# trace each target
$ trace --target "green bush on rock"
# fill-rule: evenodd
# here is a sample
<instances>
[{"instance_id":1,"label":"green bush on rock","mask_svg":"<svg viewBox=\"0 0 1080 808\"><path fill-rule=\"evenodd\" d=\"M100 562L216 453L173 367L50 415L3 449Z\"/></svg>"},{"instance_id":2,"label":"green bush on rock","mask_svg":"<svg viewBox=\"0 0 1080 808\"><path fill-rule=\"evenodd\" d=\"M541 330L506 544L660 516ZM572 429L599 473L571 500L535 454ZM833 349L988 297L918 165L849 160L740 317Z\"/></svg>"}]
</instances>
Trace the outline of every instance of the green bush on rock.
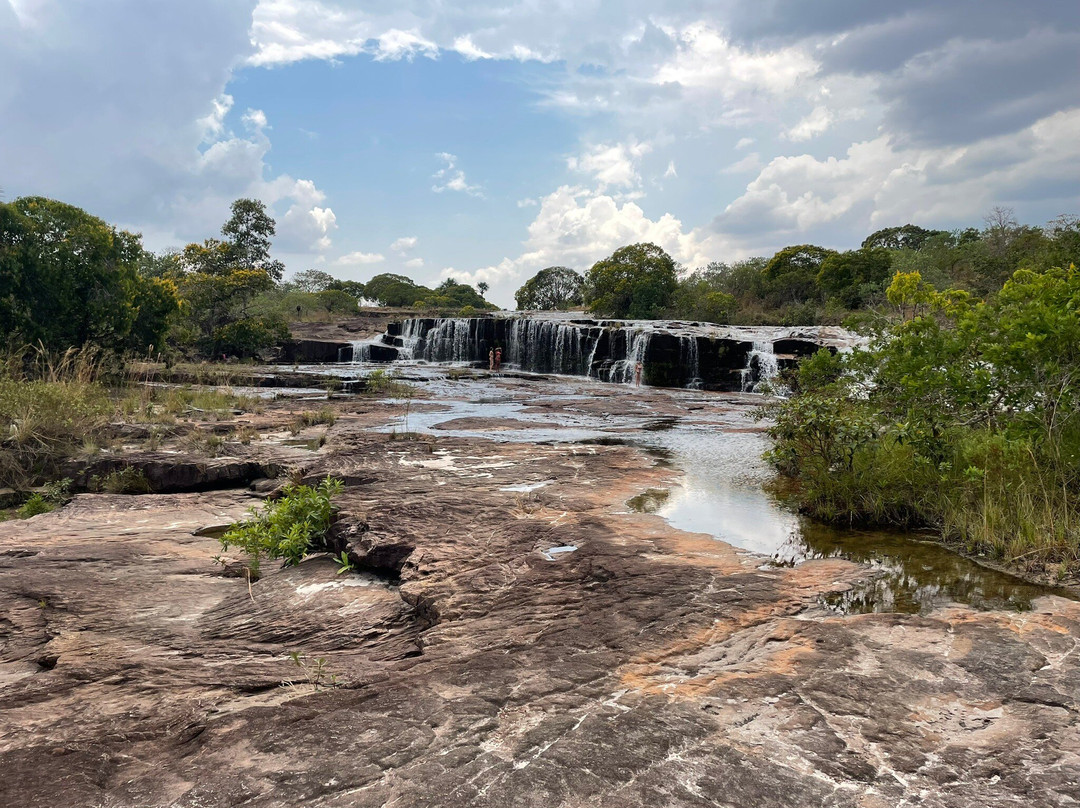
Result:
<instances>
[{"instance_id":1,"label":"green bush on rock","mask_svg":"<svg viewBox=\"0 0 1080 808\"><path fill-rule=\"evenodd\" d=\"M285 486L280 498L267 502L261 512L252 507L249 520L234 524L220 539L224 551L235 545L247 555L252 576L258 577L261 558L282 559L286 565L297 565L312 549L322 549L322 543L331 523L333 512L331 500L343 490L344 482L328 476L316 487L290 484Z\"/></svg>"}]
</instances>

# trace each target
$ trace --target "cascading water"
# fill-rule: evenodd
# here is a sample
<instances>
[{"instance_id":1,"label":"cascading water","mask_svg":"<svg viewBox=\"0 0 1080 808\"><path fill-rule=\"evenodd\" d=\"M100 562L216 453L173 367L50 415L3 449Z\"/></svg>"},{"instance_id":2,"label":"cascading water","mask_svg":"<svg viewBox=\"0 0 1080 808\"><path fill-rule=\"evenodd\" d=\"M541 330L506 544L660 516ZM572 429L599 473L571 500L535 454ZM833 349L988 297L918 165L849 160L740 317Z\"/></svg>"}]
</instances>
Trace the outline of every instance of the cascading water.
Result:
<instances>
[{"instance_id":1,"label":"cascading water","mask_svg":"<svg viewBox=\"0 0 1080 808\"><path fill-rule=\"evenodd\" d=\"M399 353L399 357L403 359L414 359L417 346L423 335L423 321L416 319L405 320L402 326L401 336L399 338L401 344L397 346Z\"/></svg>"},{"instance_id":2,"label":"cascading water","mask_svg":"<svg viewBox=\"0 0 1080 808\"><path fill-rule=\"evenodd\" d=\"M623 328L625 354L623 359L614 361L606 373L606 380L613 383L630 384L635 381L636 371L638 363L643 364L653 332L646 329Z\"/></svg>"},{"instance_id":3,"label":"cascading water","mask_svg":"<svg viewBox=\"0 0 1080 808\"><path fill-rule=\"evenodd\" d=\"M780 366L827 346L837 351L852 341L852 334L835 329L715 326L681 323L605 321L559 317L498 316L466 318L410 318L391 324L384 336L340 348L343 361L369 361L419 360L434 363L464 363L486 368L489 351L502 347L502 367L538 373L593 377L610 383L632 384L637 377L638 364L642 365L642 381L659 386L698 389L783 393L775 387ZM352 356L345 355L351 346Z\"/></svg>"},{"instance_id":4,"label":"cascading water","mask_svg":"<svg viewBox=\"0 0 1080 808\"><path fill-rule=\"evenodd\" d=\"M747 354L747 363L742 375L742 392L762 392L765 388L773 383L779 374L779 362L774 350L772 342L754 341L751 351Z\"/></svg>"},{"instance_id":5,"label":"cascading water","mask_svg":"<svg viewBox=\"0 0 1080 808\"><path fill-rule=\"evenodd\" d=\"M439 318L423 338L423 346L421 358L433 362L468 362L475 361L475 328L478 320L453 318Z\"/></svg>"},{"instance_id":6,"label":"cascading water","mask_svg":"<svg viewBox=\"0 0 1080 808\"><path fill-rule=\"evenodd\" d=\"M580 326L556 321L534 320L522 318L513 321L506 333L506 345L504 351L504 363L530 372L555 373L570 375L589 375L599 336L589 337ZM585 352L586 344L590 349Z\"/></svg>"},{"instance_id":7,"label":"cascading water","mask_svg":"<svg viewBox=\"0 0 1080 808\"><path fill-rule=\"evenodd\" d=\"M371 362L371 343L366 341L353 341L351 349L351 362L355 364L362 362Z\"/></svg>"},{"instance_id":8,"label":"cascading water","mask_svg":"<svg viewBox=\"0 0 1080 808\"><path fill-rule=\"evenodd\" d=\"M698 340L696 336L691 335L680 337L680 360L681 366L687 369L688 379L685 387L689 389L702 389L703 385L700 372L700 364Z\"/></svg>"}]
</instances>

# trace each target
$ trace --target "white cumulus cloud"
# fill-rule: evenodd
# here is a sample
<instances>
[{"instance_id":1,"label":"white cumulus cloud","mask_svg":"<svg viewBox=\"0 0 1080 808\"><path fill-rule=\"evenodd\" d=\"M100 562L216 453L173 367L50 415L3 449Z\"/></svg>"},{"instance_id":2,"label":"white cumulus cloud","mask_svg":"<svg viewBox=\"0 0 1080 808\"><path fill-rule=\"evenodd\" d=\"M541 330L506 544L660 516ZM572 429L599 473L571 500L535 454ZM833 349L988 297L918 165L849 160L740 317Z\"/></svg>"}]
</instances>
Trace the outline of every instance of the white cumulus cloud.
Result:
<instances>
[{"instance_id":1,"label":"white cumulus cloud","mask_svg":"<svg viewBox=\"0 0 1080 808\"><path fill-rule=\"evenodd\" d=\"M567 164L570 169L592 175L599 190L605 190L612 187L624 189L638 187L641 183L641 178L637 168L641 158L652 150L651 144L631 140L625 143L603 144L592 147L579 156L569 158Z\"/></svg>"},{"instance_id":2,"label":"white cumulus cloud","mask_svg":"<svg viewBox=\"0 0 1080 808\"><path fill-rule=\"evenodd\" d=\"M483 196L482 190L479 185L474 185L467 182L464 171L456 167L457 159L455 155L445 152L435 155L441 160L445 162L445 166L437 171L432 177L435 181L432 190L437 193L448 191L460 192L469 195L479 197Z\"/></svg>"},{"instance_id":3,"label":"white cumulus cloud","mask_svg":"<svg viewBox=\"0 0 1080 808\"><path fill-rule=\"evenodd\" d=\"M345 254L334 261L336 265L345 267L380 263L385 260L385 256L378 253L368 253L360 251L356 251Z\"/></svg>"}]
</instances>

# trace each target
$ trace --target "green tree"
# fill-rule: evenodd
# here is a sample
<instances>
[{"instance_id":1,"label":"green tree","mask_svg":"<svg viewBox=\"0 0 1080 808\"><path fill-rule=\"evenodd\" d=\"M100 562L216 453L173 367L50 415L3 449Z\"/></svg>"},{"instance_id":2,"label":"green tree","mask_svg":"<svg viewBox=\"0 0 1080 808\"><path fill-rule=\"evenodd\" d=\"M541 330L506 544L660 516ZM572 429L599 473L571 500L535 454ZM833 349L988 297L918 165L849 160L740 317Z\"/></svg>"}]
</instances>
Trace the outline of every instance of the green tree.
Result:
<instances>
[{"instance_id":1,"label":"green tree","mask_svg":"<svg viewBox=\"0 0 1080 808\"><path fill-rule=\"evenodd\" d=\"M447 279L434 290L432 297L443 299L450 302L442 302L435 304L430 300L425 300L425 306L437 305L441 308L461 308L465 306L471 306L479 310L489 310L495 307L485 301L481 295L471 286L457 282L452 279Z\"/></svg>"},{"instance_id":2,"label":"green tree","mask_svg":"<svg viewBox=\"0 0 1080 808\"><path fill-rule=\"evenodd\" d=\"M818 285L831 297L838 300L848 308L859 308L872 297L880 293L891 276L892 256L888 249L880 247L865 247L861 249L828 255L822 262L817 278Z\"/></svg>"},{"instance_id":3,"label":"green tree","mask_svg":"<svg viewBox=\"0 0 1080 808\"><path fill-rule=\"evenodd\" d=\"M275 281L282 276L283 266L269 257L270 238L275 232L273 219L267 215L264 204L256 200L238 199L232 204L232 214L221 230L228 240L212 239L187 245L178 258L179 270L176 282L182 301L183 320L173 332L178 342L191 344L204 354L216 357L223 353L253 355L271 346L288 330L280 315L266 312L256 314L252 309L253 300L275 290Z\"/></svg>"},{"instance_id":4,"label":"green tree","mask_svg":"<svg viewBox=\"0 0 1080 808\"><path fill-rule=\"evenodd\" d=\"M158 342L177 303L169 285L140 275L138 269L145 255L138 236L115 228L77 207L41 197L25 197L0 206L0 329L12 342L39 343L55 351L92 343L109 350L142 349Z\"/></svg>"},{"instance_id":5,"label":"green tree","mask_svg":"<svg viewBox=\"0 0 1080 808\"><path fill-rule=\"evenodd\" d=\"M219 239L211 238L205 240L201 243L193 243L186 245L180 254L179 262L183 271L200 273L212 275L225 275L239 267L235 259L235 253L230 244Z\"/></svg>"},{"instance_id":6,"label":"green tree","mask_svg":"<svg viewBox=\"0 0 1080 808\"><path fill-rule=\"evenodd\" d=\"M926 229L909 223L903 226L886 228L874 232L862 242L861 247L865 249L878 248L884 248L892 250L907 249L920 250L929 238L945 235L946 231Z\"/></svg>"},{"instance_id":7,"label":"green tree","mask_svg":"<svg viewBox=\"0 0 1080 808\"><path fill-rule=\"evenodd\" d=\"M315 293L318 304L329 315L351 313L356 314L358 307L357 300L342 290L332 289L325 289Z\"/></svg>"},{"instance_id":8,"label":"green tree","mask_svg":"<svg viewBox=\"0 0 1080 808\"><path fill-rule=\"evenodd\" d=\"M937 527L946 538L960 540L967 549L1047 571L1051 563L1060 571L1080 568L1080 342L1080 272L1073 267L1015 271L996 295L980 302L964 291L935 292L915 273L897 273L889 297L905 310L905 320L878 337L869 349L831 358L820 354L802 365L795 396L773 408L775 448L770 457L782 472L799 478L798 494L806 511L830 519Z\"/></svg>"},{"instance_id":9,"label":"green tree","mask_svg":"<svg viewBox=\"0 0 1080 808\"><path fill-rule=\"evenodd\" d=\"M280 318L252 316L234 320L213 331L211 351L213 355L224 354L243 357L257 355L271 345L279 343L289 338L289 329Z\"/></svg>"},{"instance_id":10,"label":"green tree","mask_svg":"<svg viewBox=\"0 0 1080 808\"><path fill-rule=\"evenodd\" d=\"M383 273L374 277L365 284L366 296L383 306L396 307L412 306L418 299L422 299L426 293L430 294L431 290L424 287L420 287L408 277L392 273Z\"/></svg>"},{"instance_id":11,"label":"green tree","mask_svg":"<svg viewBox=\"0 0 1080 808\"><path fill-rule=\"evenodd\" d=\"M820 289L817 280L823 262L831 255L836 255L835 251L814 245L805 244L786 247L775 254L763 268L762 275L766 282L767 299L775 305L786 303L802 303L820 298Z\"/></svg>"},{"instance_id":12,"label":"green tree","mask_svg":"<svg viewBox=\"0 0 1080 808\"><path fill-rule=\"evenodd\" d=\"M303 292L315 293L334 288L338 281L328 273L315 269L309 269L297 274L293 279L290 285L296 289Z\"/></svg>"},{"instance_id":13,"label":"green tree","mask_svg":"<svg viewBox=\"0 0 1080 808\"><path fill-rule=\"evenodd\" d=\"M562 310L582 305L584 279L579 273L568 267L552 266L541 270L514 293L518 310Z\"/></svg>"},{"instance_id":14,"label":"green tree","mask_svg":"<svg viewBox=\"0 0 1080 808\"><path fill-rule=\"evenodd\" d=\"M723 276L717 265L711 265L706 269L698 270L679 281L670 312L672 317L716 323L727 323L738 308L738 302L734 296L720 288Z\"/></svg>"},{"instance_id":15,"label":"green tree","mask_svg":"<svg viewBox=\"0 0 1080 808\"><path fill-rule=\"evenodd\" d=\"M369 298L365 284L361 282L349 280L335 280L328 288L333 289L337 289L344 292L357 300L365 299Z\"/></svg>"},{"instance_id":16,"label":"green tree","mask_svg":"<svg viewBox=\"0 0 1080 808\"><path fill-rule=\"evenodd\" d=\"M226 274L214 274L207 272L189 272L181 277L178 284L183 312L196 347L203 353L215 357L229 350L229 346L223 344L221 335L231 333L222 329L252 316L249 308L256 297L274 288L274 283L266 271L255 269L238 269ZM269 334L279 333L281 329L276 326L270 328L249 330L248 334L260 333ZM255 354L248 339L243 355ZM267 348L274 343L268 342L259 349Z\"/></svg>"},{"instance_id":17,"label":"green tree","mask_svg":"<svg viewBox=\"0 0 1080 808\"><path fill-rule=\"evenodd\" d=\"M274 219L267 213L264 203L258 200L242 198L234 201L231 206L231 216L222 228L222 234L228 239L235 262L245 267L264 270L275 281L280 281L284 271L283 263L270 259L271 237L275 235L276 227Z\"/></svg>"},{"instance_id":18,"label":"green tree","mask_svg":"<svg viewBox=\"0 0 1080 808\"><path fill-rule=\"evenodd\" d=\"M490 287L488 283L482 281L477 284L477 289L481 297L486 297L486 294Z\"/></svg>"},{"instance_id":19,"label":"green tree","mask_svg":"<svg viewBox=\"0 0 1080 808\"><path fill-rule=\"evenodd\" d=\"M674 261L663 249L653 243L639 243L620 248L607 258L599 261L590 268L585 285L585 299L591 310L602 315L640 319L655 319L670 306L677 287L678 280Z\"/></svg>"},{"instance_id":20,"label":"green tree","mask_svg":"<svg viewBox=\"0 0 1080 808\"><path fill-rule=\"evenodd\" d=\"M897 272L893 278L886 292L887 300L897 307L902 319L911 320L919 316L921 311L925 310L934 299L935 290L933 286L924 282L920 273L916 272Z\"/></svg>"}]
</instances>

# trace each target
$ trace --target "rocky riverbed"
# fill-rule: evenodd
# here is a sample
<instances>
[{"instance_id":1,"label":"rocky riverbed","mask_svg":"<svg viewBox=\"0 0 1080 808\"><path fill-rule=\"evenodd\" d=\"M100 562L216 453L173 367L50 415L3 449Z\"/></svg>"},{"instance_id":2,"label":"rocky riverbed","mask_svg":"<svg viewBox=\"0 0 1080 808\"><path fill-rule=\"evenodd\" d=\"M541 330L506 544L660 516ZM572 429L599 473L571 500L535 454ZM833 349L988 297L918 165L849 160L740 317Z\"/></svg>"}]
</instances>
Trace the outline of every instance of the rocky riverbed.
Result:
<instances>
[{"instance_id":1,"label":"rocky riverbed","mask_svg":"<svg viewBox=\"0 0 1080 808\"><path fill-rule=\"evenodd\" d=\"M334 535L363 569L343 576L326 555L283 570L264 564L264 577L251 586L213 561L221 551L214 535L282 481L172 494L82 494L56 513L0 524L0 804L16 806L617 806L1068 806L1080 803L1080 602L1038 591L1019 608L985 608L934 598L913 614L836 610L830 604L882 577L881 569L834 556L777 565L706 533L680 531L662 513L638 513L625 504L644 492L678 490L688 474L669 454L626 444L685 419L703 432L747 434L749 396L509 379L437 386L424 401L344 398L332 403L338 420L288 439L280 433L284 404L246 424L263 438L213 460L182 455L203 468L251 465L313 480L332 473L346 482ZM174 447L147 452L132 444L127 459L148 465Z\"/></svg>"}]
</instances>

